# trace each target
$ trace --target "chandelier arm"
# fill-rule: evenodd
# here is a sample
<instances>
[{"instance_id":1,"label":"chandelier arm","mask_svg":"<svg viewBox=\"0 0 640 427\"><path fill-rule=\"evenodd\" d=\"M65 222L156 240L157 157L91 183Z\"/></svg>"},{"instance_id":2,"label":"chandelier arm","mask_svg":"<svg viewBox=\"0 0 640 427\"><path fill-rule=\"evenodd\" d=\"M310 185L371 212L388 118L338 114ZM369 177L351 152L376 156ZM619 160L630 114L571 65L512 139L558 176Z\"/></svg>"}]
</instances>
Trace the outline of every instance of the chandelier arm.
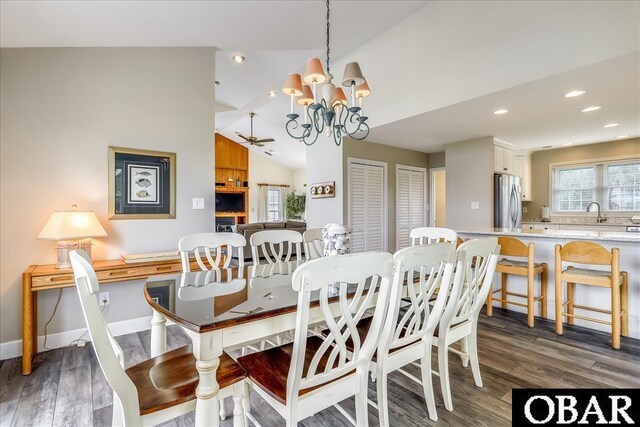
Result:
<instances>
[{"instance_id":1,"label":"chandelier arm","mask_svg":"<svg viewBox=\"0 0 640 427\"><path fill-rule=\"evenodd\" d=\"M291 118L286 122L285 129L289 136L295 139L299 140L303 138L303 136L296 136L291 132L299 127L299 125L296 118Z\"/></svg>"},{"instance_id":2,"label":"chandelier arm","mask_svg":"<svg viewBox=\"0 0 640 427\"><path fill-rule=\"evenodd\" d=\"M350 136L360 131L361 129L366 123L360 119L362 116L357 112L351 112L349 115L349 119L345 121L344 126L345 132L349 134ZM357 122L357 126L353 130L349 130L348 126L349 122L351 124L356 124Z\"/></svg>"},{"instance_id":3,"label":"chandelier arm","mask_svg":"<svg viewBox=\"0 0 640 427\"><path fill-rule=\"evenodd\" d=\"M305 145L310 146L312 145L317 141L318 137L320 134L319 132L315 132L313 137L312 140L308 140L308 139L311 135L311 131L312 127L310 127L309 130L309 134L304 138L301 140L303 141Z\"/></svg>"}]
</instances>

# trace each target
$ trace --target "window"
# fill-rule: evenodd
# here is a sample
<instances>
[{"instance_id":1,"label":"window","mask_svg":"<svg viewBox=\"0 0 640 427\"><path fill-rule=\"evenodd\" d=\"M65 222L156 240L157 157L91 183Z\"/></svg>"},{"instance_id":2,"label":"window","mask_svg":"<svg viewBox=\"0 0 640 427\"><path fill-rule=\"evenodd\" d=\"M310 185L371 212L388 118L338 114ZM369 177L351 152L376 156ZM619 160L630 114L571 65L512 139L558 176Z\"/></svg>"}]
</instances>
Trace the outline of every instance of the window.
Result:
<instances>
[{"instance_id":1,"label":"window","mask_svg":"<svg viewBox=\"0 0 640 427\"><path fill-rule=\"evenodd\" d=\"M552 167L552 211L560 213L585 212L589 204L594 201L598 202L601 206L602 211L615 212L631 212L640 211L640 160L614 161Z\"/></svg>"},{"instance_id":2,"label":"window","mask_svg":"<svg viewBox=\"0 0 640 427\"><path fill-rule=\"evenodd\" d=\"M268 221L279 221L283 219L282 211L282 207L281 203L280 196L281 189L277 188L269 188L267 195L267 211Z\"/></svg>"}]
</instances>

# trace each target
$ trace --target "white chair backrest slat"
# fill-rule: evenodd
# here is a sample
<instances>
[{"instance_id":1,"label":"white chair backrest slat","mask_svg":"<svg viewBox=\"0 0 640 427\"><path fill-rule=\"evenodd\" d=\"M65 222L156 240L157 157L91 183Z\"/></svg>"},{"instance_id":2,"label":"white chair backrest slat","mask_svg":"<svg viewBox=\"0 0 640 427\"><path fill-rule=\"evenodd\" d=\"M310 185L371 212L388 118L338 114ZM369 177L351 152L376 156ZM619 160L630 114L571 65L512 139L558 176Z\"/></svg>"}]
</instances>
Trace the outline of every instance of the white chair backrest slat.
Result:
<instances>
[{"instance_id":1,"label":"white chair backrest slat","mask_svg":"<svg viewBox=\"0 0 640 427\"><path fill-rule=\"evenodd\" d=\"M457 250L459 259L463 260L461 287L452 289L450 301L443 315L443 322L449 326L454 326L468 320L477 318L491 288L500 249L495 237L469 240L460 245Z\"/></svg>"},{"instance_id":2,"label":"white chair backrest slat","mask_svg":"<svg viewBox=\"0 0 640 427\"><path fill-rule=\"evenodd\" d=\"M450 242L455 243L457 239L457 233L453 230L447 228L431 227L419 227L411 230L410 235L412 246L419 245L430 244L440 242Z\"/></svg>"},{"instance_id":3,"label":"white chair backrest slat","mask_svg":"<svg viewBox=\"0 0 640 427\"><path fill-rule=\"evenodd\" d=\"M381 344L378 349L378 358L385 357L389 350L407 345L417 341L428 335L432 335L440 320L447 298L454 267L455 248L453 243L438 243L431 245L422 245L403 249L394 254L394 290L398 290L391 298L389 311L381 339ZM403 287L405 283L410 304L398 322ZM437 290L438 294L432 307L430 304Z\"/></svg>"},{"instance_id":4,"label":"white chair backrest slat","mask_svg":"<svg viewBox=\"0 0 640 427\"><path fill-rule=\"evenodd\" d=\"M302 234L294 230L278 229L257 232L251 235L250 240L253 263L260 264L260 255L264 256L265 260L270 264L290 261L293 252L292 249L295 244L295 255L297 260L300 260L302 239Z\"/></svg>"},{"instance_id":5,"label":"white chair backrest slat","mask_svg":"<svg viewBox=\"0 0 640 427\"><path fill-rule=\"evenodd\" d=\"M200 269L204 271L215 268L228 268L231 262L234 247L238 254L238 259L239 267L244 267L244 262L243 249L246 244L246 240L244 236L238 233L226 232L218 233L198 233L185 236L178 242L178 249L180 254L183 272L190 272L190 254L192 253ZM224 262L222 264L223 250L226 252ZM209 265L205 265L205 260Z\"/></svg>"},{"instance_id":6,"label":"white chair backrest slat","mask_svg":"<svg viewBox=\"0 0 640 427\"><path fill-rule=\"evenodd\" d=\"M370 252L311 260L302 265L294 272L292 280L294 290L299 292L297 312L297 318L291 366L287 382L287 396L297 396L300 390L321 385L347 374L355 369L366 369L378 344L379 334L384 323L391 289L391 278L393 270L393 259L390 254L381 252ZM327 325L330 331L314 355L307 371L303 373L303 369L309 326L309 312L312 293L319 293L320 310L322 314L322 319ZM361 342L356 326L366 309L371 307L375 304L371 328L366 338ZM338 297L338 312L332 311L330 299ZM353 352L347 349L347 340L352 340Z\"/></svg>"},{"instance_id":7,"label":"white chair backrest slat","mask_svg":"<svg viewBox=\"0 0 640 427\"><path fill-rule=\"evenodd\" d=\"M97 294L99 290L98 280L87 255L85 251L79 250L70 252L70 258L83 313L85 318L95 353L103 373L122 406L125 425L141 425L137 389L124 370L123 363L123 352L109 331L107 325L100 309Z\"/></svg>"},{"instance_id":8,"label":"white chair backrest slat","mask_svg":"<svg viewBox=\"0 0 640 427\"><path fill-rule=\"evenodd\" d=\"M320 228L306 230L303 234L303 237L305 256L307 260L315 259L320 258L324 256L324 244L322 236L322 229Z\"/></svg>"}]
</instances>

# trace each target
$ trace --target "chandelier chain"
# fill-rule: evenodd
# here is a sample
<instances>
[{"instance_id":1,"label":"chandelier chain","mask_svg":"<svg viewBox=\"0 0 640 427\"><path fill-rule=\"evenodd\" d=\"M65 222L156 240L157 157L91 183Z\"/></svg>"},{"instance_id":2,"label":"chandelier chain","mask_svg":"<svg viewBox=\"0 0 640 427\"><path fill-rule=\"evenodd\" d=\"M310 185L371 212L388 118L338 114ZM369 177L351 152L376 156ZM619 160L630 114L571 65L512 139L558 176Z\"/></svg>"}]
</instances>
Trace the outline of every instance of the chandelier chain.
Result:
<instances>
[{"instance_id":1,"label":"chandelier chain","mask_svg":"<svg viewBox=\"0 0 640 427\"><path fill-rule=\"evenodd\" d=\"M328 0L326 2L327 11L326 16L326 64L327 74L330 74L330 1Z\"/></svg>"}]
</instances>

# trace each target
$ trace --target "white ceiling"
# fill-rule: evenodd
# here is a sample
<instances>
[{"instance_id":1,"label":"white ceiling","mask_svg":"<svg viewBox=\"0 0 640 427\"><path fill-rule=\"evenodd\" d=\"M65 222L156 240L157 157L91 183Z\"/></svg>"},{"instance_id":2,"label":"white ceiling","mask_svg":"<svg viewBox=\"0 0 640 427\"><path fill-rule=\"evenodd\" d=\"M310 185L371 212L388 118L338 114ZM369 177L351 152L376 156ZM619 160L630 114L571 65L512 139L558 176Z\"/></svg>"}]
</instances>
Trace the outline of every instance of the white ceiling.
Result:
<instances>
[{"instance_id":1,"label":"white ceiling","mask_svg":"<svg viewBox=\"0 0 640 427\"><path fill-rule=\"evenodd\" d=\"M428 152L439 151L445 143L490 134L526 150L571 142L578 144L607 140L621 134L639 135L638 87L639 3L635 1L463 1L360 1L332 0L332 73L340 80L345 61L358 60L374 91L365 104L373 129L368 140ZM294 170L306 166L305 145L289 137L283 129L290 104L279 88L288 72L301 72L306 60L314 55L324 59L324 1L5 1L0 2L0 46L216 46L217 113L215 120L219 132L237 141L234 132L249 133L248 112L255 111L254 134L260 138L273 137L277 141L264 148L250 147L260 153L269 148L277 150L272 159ZM588 90L585 96L569 100L562 97L566 91L577 88ZM592 103L604 106L602 110L589 114L579 113L580 107ZM241 65L232 61L231 56L239 52L247 58ZM511 110L504 117L491 114L497 107ZM621 123L617 128L603 129L603 124L610 121ZM274 99L266 95L269 90L279 91Z\"/></svg>"},{"instance_id":2,"label":"white ceiling","mask_svg":"<svg viewBox=\"0 0 640 427\"><path fill-rule=\"evenodd\" d=\"M445 143L490 135L514 145L519 149L534 150L550 145L556 148L565 144L585 144L612 140L621 135L640 136L640 55L636 52L541 79L374 128L368 138L372 141L428 152L441 151ZM573 98L565 98L564 94L572 90L586 90L586 94ZM603 106L600 110L583 114L582 109L594 105ZM493 112L502 108L509 110L507 114L494 116ZM619 123L617 127L603 128L606 123Z\"/></svg>"}]
</instances>

